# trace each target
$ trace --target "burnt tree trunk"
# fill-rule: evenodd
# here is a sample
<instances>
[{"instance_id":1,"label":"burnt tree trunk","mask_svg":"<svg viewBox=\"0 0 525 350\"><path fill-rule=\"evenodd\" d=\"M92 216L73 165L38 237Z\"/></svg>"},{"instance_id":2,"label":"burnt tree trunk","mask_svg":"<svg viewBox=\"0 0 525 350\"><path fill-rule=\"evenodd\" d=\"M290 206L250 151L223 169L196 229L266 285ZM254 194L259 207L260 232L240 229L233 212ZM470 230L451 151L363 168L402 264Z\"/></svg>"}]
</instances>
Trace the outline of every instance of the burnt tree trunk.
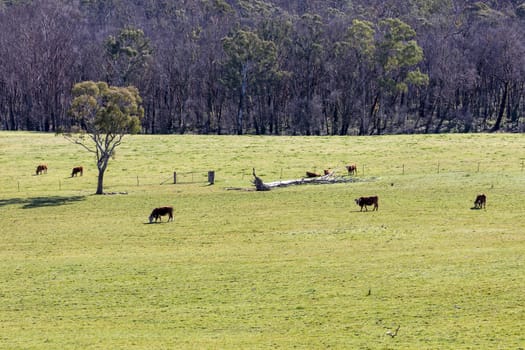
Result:
<instances>
[{"instance_id":1,"label":"burnt tree trunk","mask_svg":"<svg viewBox=\"0 0 525 350\"><path fill-rule=\"evenodd\" d=\"M257 191L269 191L270 189L270 187L265 184L264 183L260 177L256 176L255 170L253 167L253 174L254 178L253 183L255 186Z\"/></svg>"},{"instance_id":2,"label":"burnt tree trunk","mask_svg":"<svg viewBox=\"0 0 525 350\"><path fill-rule=\"evenodd\" d=\"M502 120L505 113L505 109L507 102L509 86L509 82L505 82L503 92L496 122L493 126L490 131L492 132L496 132L500 130Z\"/></svg>"}]
</instances>

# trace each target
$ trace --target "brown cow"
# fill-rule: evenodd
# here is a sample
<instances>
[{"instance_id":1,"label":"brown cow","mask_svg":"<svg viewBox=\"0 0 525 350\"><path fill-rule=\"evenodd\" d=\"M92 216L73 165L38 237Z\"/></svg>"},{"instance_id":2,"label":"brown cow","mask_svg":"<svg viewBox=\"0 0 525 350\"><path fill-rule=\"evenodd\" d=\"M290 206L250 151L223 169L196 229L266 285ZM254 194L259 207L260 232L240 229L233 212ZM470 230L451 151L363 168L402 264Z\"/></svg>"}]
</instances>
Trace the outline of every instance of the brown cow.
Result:
<instances>
[{"instance_id":1,"label":"brown cow","mask_svg":"<svg viewBox=\"0 0 525 350\"><path fill-rule=\"evenodd\" d=\"M306 171L306 177L309 178L319 177L322 176L318 174L313 172Z\"/></svg>"},{"instance_id":2,"label":"brown cow","mask_svg":"<svg viewBox=\"0 0 525 350\"><path fill-rule=\"evenodd\" d=\"M477 209L485 208L486 204L486 195L484 194L480 194L479 196L478 194L474 202L474 208Z\"/></svg>"},{"instance_id":3,"label":"brown cow","mask_svg":"<svg viewBox=\"0 0 525 350\"><path fill-rule=\"evenodd\" d=\"M173 207L169 206L164 206L166 207L160 207L153 209L149 217L149 223L152 223L153 221L157 222L159 219L162 223L162 216L168 215L168 222L173 220Z\"/></svg>"},{"instance_id":4,"label":"brown cow","mask_svg":"<svg viewBox=\"0 0 525 350\"><path fill-rule=\"evenodd\" d=\"M345 166L348 172L348 175L356 175L357 173L357 166L354 164L350 164L352 165L347 165Z\"/></svg>"},{"instance_id":5,"label":"brown cow","mask_svg":"<svg viewBox=\"0 0 525 350\"><path fill-rule=\"evenodd\" d=\"M77 176L79 173L81 177L82 175L83 177L83 167L81 166L77 166L79 167L74 167L72 170L71 178L72 177Z\"/></svg>"},{"instance_id":6,"label":"brown cow","mask_svg":"<svg viewBox=\"0 0 525 350\"><path fill-rule=\"evenodd\" d=\"M40 175L44 173L47 173L47 169L48 169L46 164L41 164L37 166L36 171L36 175Z\"/></svg>"},{"instance_id":7,"label":"brown cow","mask_svg":"<svg viewBox=\"0 0 525 350\"><path fill-rule=\"evenodd\" d=\"M324 172L325 177L327 175L332 175L333 171L330 169L325 169Z\"/></svg>"},{"instance_id":8,"label":"brown cow","mask_svg":"<svg viewBox=\"0 0 525 350\"><path fill-rule=\"evenodd\" d=\"M357 199L355 199L356 204L360 206L362 212L363 206L365 209L365 211L368 211L366 206L373 205L373 210L378 210L378 196L372 196L370 197L361 197Z\"/></svg>"}]
</instances>

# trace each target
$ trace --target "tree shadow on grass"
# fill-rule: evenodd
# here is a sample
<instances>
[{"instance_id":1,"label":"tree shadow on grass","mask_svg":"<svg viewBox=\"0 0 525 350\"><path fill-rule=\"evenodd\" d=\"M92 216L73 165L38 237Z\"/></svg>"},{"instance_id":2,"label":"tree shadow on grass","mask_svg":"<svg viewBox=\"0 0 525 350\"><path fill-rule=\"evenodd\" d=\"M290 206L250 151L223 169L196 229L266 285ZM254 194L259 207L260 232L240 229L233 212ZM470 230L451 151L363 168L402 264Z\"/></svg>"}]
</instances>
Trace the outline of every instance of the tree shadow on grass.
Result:
<instances>
[{"instance_id":1,"label":"tree shadow on grass","mask_svg":"<svg viewBox=\"0 0 525 350\"><path fill-rule=\"evenodd\" d=\"M30 209L42 207L47 207L60 206L82 201L85 200L85 196L50 196L48 197L19 198L4 199L0 199L0 207L11 205L22 205L22 209Z\"/></svg>"}]
</instances>

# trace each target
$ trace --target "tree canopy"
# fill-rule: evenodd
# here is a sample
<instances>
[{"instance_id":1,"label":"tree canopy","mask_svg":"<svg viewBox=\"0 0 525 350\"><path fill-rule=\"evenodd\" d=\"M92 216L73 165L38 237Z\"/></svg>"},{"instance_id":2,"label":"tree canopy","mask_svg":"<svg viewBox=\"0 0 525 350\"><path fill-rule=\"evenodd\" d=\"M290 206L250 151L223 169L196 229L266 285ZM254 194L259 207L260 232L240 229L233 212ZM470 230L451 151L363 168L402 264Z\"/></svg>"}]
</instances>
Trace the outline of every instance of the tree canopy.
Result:
<instances>
[{"instance_id":1,"label":"tree canopy","mask_svg":"<svg viewBox=\"0 0 525 350\"><path fill-rule=\"evenodd\" d=\"M115 149L121 144L123 137L127 134L138 133L141 129L141 120L144 114L144 110L141 106L142 101L137 88L133 87L113 87L104 82L85 81L77 84L73 87L72 93L73 97L70 112L75 123L69 132L65 134L66 138L96 155L97 165L99 173L96 194L102 194L104 174L107 168L110 159L115 153Z\"/></svg>"},{"instance_id":2,"label":"tree canopy","mask_svg":"<svg viewBox=\"0 0 525 350\"><path fill-rule=\"evenodd\" d=\"M83 81L103 81L113 86L135 86L143 99L144 113L140 128L147 133L182 133L322 135L361 135L395 133L469 132L498 131L525 132L525 4L521 1L508 0L492 1L399 0L309 1L257 0L136 1L86 0L75 2L60 0L5 0L0 3L0 130L58 131L74 123L68 111L74 96L72 86Z\"/></svg>"}]
</instances>

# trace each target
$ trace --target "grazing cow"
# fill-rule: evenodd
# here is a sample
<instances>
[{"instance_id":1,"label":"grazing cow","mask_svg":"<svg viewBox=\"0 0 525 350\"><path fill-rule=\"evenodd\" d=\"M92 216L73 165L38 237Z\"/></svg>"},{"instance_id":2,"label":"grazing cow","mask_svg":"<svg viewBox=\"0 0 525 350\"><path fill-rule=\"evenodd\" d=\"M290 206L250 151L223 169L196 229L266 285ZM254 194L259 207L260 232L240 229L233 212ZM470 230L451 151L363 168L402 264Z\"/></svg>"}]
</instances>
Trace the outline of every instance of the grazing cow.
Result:
<instances>
[{"instance_id":1,"label":"grazing cow","mask_svg":"<svg viewBox=\"0 0 525 350\"><path fill-rule=\"evenodd\" d=\"M72 170L71 178L72 177L77 176L79 173L81 177L82 175L83 177L83 167L81 166L77 166L79 167L74 167Z\"/></svg>"},{"instance_id":2,"label":"grazing cow","mask_svg":"<svg viewBox=\"0 0 525 350\"><path fill-rule=\"evenodd\" d=\"M348 172L348 175L356 175L357 173L357 166L354 164L350 164L352 165L347 165L345 166Z\"/></svg>"},{"instance_id":3,"label":"grazing cow","mask_svg":"<svg viewBox=\"0 0 525 350\"><path fill-rule=\"evenodd\" d=\"M309 178L319 177L322 176L313 172L306 171L306 177Z\"/></svg>"},{"instance_id":4,"label":"grazing cow","mask_svg":"<svg viewBox=\"0 0 525 350\"><path fill-rule=\"evenodd\" d=\"M366 212L367 210L367 206L372 205L374 205L373 210L378 210L378 197L376 196L372 196L370 197L361 197L357 199L355 199L356 204L360 206L361 210L360 210L361 212L364 206Z\"/></svg>"},{"instance_id":5,"label":"grazing cow","mask_svg":"<svg viewBox=\"0 0 525 350\"><path fill-rule=\"evenodd\" d=\"M168 215L168 222L173 220L173 207L169 206L165 206L165 207L154 208L149 217L149 223L152 223L154 220L156 223L159 219L162 223L162 216Z\"/></svg>"},{"instance_id":6,"label":"grazing cow","mask_svg":"<svg viewBox=\"0 0 525 350\"><path fill-rule=\"evenodd\" d=\"M47 165L45 164L41 164L37 166L36 171L36 175L40 175L44 173L47 173Z\"/></svg>"},{"instance_id":7,"label":"grazing cow","mask_svg":"<svg viewBox=\"0 0 525 350\"><path fill-rule=\"evenodd\" d=\"M474 208L477 209L485 208L486 204L486 195L484 194L480 194L479 196L478 194L474 202Z\"/></svg>"}]
</instances>

